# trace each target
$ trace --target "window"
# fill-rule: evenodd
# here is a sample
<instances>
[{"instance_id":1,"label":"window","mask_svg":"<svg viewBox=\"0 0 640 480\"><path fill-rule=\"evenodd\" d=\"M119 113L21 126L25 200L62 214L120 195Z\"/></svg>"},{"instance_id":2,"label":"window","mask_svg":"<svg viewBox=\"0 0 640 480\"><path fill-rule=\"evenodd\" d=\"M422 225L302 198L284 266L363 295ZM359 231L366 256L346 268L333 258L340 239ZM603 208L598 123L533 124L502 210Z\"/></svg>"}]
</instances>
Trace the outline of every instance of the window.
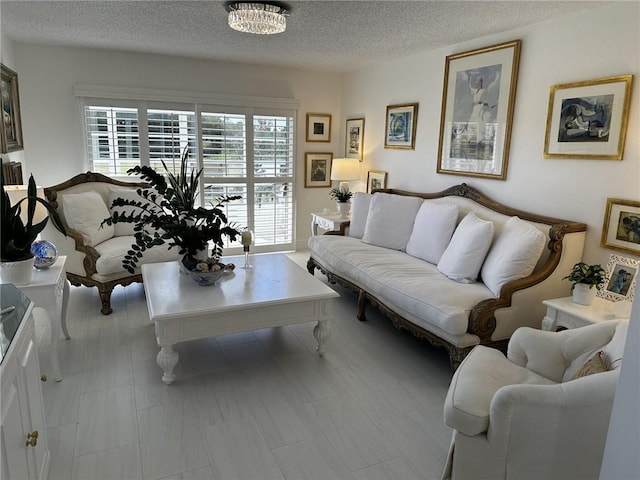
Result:
<instances>
[{"instance_id":1,"label":"window","mask_svg":"<svg viewBox=\"0 0 640 480\"><path fill-rule=\"evenodd\" d=\"M136 165L146 165L163 172L162 164L176 174L185 145L189 147L190 166L202 169L201 205L207 207L221 195L240 195L242 199L225 205L227 218L241 228L246 226L254 232L256 252L290 249L294 247L294 148L295 128L294 111L272 113L267 109L216 107L185 103L182 109L173 102L165 108L161 104L139 101L132 108L125 100L120 107L117 102L85 101L84 111L89 169L111 176L127 176L126 171ZM230 247L240 246L238 242Z\"/></svg>"}]
</instances>

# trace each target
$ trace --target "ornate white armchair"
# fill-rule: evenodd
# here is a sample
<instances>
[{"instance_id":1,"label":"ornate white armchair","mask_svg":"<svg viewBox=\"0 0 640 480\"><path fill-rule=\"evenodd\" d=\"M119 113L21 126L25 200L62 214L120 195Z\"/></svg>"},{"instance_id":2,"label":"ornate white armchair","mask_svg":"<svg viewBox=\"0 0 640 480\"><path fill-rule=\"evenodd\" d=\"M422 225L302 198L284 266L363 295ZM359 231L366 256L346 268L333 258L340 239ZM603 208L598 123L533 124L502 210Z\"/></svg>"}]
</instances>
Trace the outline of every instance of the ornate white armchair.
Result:
<instances>
[{"instance_id":1,"label":"ornate white armchair","mask_svg":"<svg viewBox=\"0 0 640 480\"><path fill-rule=\"evenodd\" d=\"M601 323L581 328L559 332L547 332L524 327L516 330L509 343L507 356L497 350L479 345L467 356L453 376L444 405L444 422L454 429L448 460L443 473L443 479L514 479L577 480L598 479L626 336L628 321L619 320Z\"/></svg>"}]
</instances>

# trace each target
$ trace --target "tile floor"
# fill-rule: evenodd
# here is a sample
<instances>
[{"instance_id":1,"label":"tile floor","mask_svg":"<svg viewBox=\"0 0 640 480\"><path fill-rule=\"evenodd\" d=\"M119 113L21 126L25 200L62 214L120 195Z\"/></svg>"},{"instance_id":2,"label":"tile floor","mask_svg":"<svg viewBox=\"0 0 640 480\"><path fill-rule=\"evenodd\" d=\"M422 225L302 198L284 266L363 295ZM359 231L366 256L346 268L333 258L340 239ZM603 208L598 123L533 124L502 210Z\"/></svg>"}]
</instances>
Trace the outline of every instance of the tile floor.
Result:
<instances>
[{"instance_id":1,"label":"tile floor","mask_svg":"<svg viewBox=\"0 0 640 480\"><path fill-rule=\"evenodd\" d=\"M180 362L176 368L177 380L171 387L163 384L155 358L157 351L141 284L115 290L112 301L114 314L101 316L96 288L72 287L68 316L71 340L61 340L59 346L64 382L43 382L48 441L52 455L49 479L424 479L439 479L446 457L451 431L442 422L442 406L451 375L446 353L393 328L387 319L371 309L367 323L355 320L356 296L336 286L342 297L335 300L333 329L324 359L316 356L311 324L262 330L178 344ZM37 325L43 374L47 372L47 325ZM300 252L291 256L303 265L308 255Z\"/></svg>"}]
</instances>

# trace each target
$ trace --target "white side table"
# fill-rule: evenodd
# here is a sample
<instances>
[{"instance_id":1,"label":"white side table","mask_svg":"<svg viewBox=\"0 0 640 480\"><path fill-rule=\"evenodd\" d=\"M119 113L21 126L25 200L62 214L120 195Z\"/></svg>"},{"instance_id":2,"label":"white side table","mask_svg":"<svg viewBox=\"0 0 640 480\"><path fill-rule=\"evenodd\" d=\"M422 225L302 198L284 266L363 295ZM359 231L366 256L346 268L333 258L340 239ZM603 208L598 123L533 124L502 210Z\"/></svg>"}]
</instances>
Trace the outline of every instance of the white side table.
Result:
<instances>
[{"instance_id":1,"label":"white side table","mask_svg":"<svg viewBox=\"0 0 640 480\"><path fill-rule=\"evenodd\" d=\"M335 212L330 213L312 213L312 219L311 226L312 236L317 236L317 227L330 231L338 231L343 223L350 220L350 215L345 218L340 217L339 213Z\"/></svg>"},{"instance_id":2,"label":"white side table","mask_svg":"<svg viewBox=\"0 0 640 480\"><path fill-rule=\"evenodd\" d=\"M61 327L66 340L70 338L66 323L66 315L70 288L66 276L65 268L66 256L60 256L50 268L42 270L34 269L31 284L18 286L21 291L34 302L35 306L44 310L49 318L51 327L50 352L52 370L55 380L59 382L63 380L58 362L58 348L59 332Z\"/></svg>"},{"instance_id":3,"label":"white side table","mask_svg":"<svg viewBox=\"0 0 640 480\"><path fill-rule=\"evenodd\" d=\"M561 298L545 300L542 303L547 306L547 311L542 323L541 329L548 331L556 331L558 327L563 327L569 329L577 328L604 321L612 320L617 318L614 313L614 307L615 303L596 297L590 306L581 305L573 302L572 297L565 297Z\"/></svg>"}]
</instances>

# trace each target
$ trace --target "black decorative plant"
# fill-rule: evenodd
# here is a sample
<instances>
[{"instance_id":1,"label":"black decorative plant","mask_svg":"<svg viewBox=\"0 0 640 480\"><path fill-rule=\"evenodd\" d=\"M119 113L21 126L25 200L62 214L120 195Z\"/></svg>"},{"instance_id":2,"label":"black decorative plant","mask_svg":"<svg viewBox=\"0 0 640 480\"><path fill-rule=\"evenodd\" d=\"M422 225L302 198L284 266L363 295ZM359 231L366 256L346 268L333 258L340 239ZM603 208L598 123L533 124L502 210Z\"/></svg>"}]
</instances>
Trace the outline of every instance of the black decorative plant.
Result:
<instances>
[{"instance_id":1,"label":"black decorative plant","mask_svg":"<svg viewBox=\"0 0 640 480\"><path fill-rule=\"evenodd\" d=\"M330 192L330 198L331 198L338 202L345 203L349 201L352 198L353 194L351 191L346 191L340 188L333 188Z\"/></svg>"},{"instance_id":2,"label":"black decorative plant","mask_svg":"<svg viewBox=\"0 0 640 480\"><path fill-rule=\"evenodd\" d=\"M216 263L222 254L225 238L234 241L241 232L228 222L227 218L221 207L226 203L242 198L238 196L222 196L217 198L211 209L197 206L198 201L199 179L203 169L196 172L192 168L188 173L188 148L184 148L181 159L180 174L174 175L162 161L165 176L148 166L137 166L126 171L129 175L134 174L149 184L149 188L139 188L137 192L141 201L119 198L113 200L112 207L132 207L125 210L114 208L112 216L104 220L105 224L126 223L134 223L135 242L123 260L123 267L132 274L145 251L154 246L167 244L170 248L177 247L179 255L185 256L185 265L189 268L199 262L194 259L201 251L208 250L210 242L214 245L210 256Z\"/></svg>"},{"instance_id":3,"label":"black decorative plant","mask_svg":"<svg viewBox=\"0 0 640 480\"><path fill-rule=\"evenodd\" d=\"M589 288L595 287L599 290L601 289L606 280L606 272L600 264L590 265L584 262L580 262L574 265L569 275L562 278L572 282L571 292L574 289L576 284L585 284L589 286Z\"/></svg>"}]
</instances>

